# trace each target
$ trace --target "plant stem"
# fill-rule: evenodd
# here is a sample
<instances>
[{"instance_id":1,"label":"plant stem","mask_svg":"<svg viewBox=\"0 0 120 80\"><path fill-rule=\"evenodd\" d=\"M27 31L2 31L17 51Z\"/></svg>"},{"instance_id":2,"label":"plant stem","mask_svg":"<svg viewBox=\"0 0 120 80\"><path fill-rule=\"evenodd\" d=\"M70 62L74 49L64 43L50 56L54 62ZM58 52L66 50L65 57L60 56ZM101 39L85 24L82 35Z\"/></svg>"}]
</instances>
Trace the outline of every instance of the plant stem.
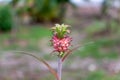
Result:
<instances>
[{"instance_id":1,"label":"plant stem","mask_svg":"<svg viewBox=\"0 0 120 80\"><path fill-rule=\"evenodd\" d=\"M61 80L62 72L62 60L59 56L58 61L58 67L57 71L59 79L60 80Z\"/></svg>"}]
</instances>

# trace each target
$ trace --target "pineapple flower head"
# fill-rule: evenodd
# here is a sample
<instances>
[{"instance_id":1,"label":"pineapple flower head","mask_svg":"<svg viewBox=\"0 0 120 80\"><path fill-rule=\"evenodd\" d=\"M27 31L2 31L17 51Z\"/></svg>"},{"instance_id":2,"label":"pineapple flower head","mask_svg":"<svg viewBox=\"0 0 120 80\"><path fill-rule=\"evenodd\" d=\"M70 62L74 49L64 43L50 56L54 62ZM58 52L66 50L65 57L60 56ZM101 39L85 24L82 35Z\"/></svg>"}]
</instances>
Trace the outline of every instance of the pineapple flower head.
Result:
<instances>
[{"instance_id":1,"label":"pineapple flower head","mask_svg":"<svg viewBox=\"0 0 120 80\"><path fill-rule=\"evenodd\" d=\"M54 52L55 51L59 53L58 56L61 57L63 56L65 52L69 50L69 46L71 45L72 38L67 35L71 32L68 30L69 25L68 27L68 25L61 24L63 25L56 24L55 27L52 28L53 32L53 36L51 40L51 42L54 48Z\"/></svg>"}]
</instances>

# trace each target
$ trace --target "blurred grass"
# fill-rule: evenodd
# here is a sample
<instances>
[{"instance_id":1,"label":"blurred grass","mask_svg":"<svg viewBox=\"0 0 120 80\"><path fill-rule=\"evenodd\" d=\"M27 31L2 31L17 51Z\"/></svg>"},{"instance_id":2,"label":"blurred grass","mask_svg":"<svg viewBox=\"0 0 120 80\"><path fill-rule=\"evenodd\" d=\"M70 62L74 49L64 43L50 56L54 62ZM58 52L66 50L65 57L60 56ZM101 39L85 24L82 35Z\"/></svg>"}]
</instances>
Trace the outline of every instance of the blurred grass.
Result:
<instances>
[{"instance_id":1,"label":"blurred grass","mask_svg":"<svg viewBox=\"0 0 120 80\"><path fill-rule=\"evenodd\" d=\"M102 80L105 76L105 72L101 71L94 71L96 72L91 72L86 78L85 80ZM107 80L108 80L108 79L107 78Z\"/></svg>"},{"instance_id":2,"label":"blurred grass","mask_svg":"<svg viewBox=\"0 0 120 80\"><path fill-rule=\"evenodd\" d=\"M106 28L105 25L106 25L104 21L94 21L93 23L86 28L85 27L85 32L88 34L95 34L93 33L101 31Z\"/></svg>"},{"instance_id":3,"label":"blurred grass","mask_svg":"<svg viewBox=\"0 0 120 80\"><path fill-rule=\"evenodd\" d=\"M86 78L85 80L120 80L120 78L119 74L114 75L110 74L108 74L104 71L94 71L96 72L91 72Z\"/></svg>"},{"instance_id":4,"label":"blurred grass","mask_svg":"<svg viewBox=\"0 0 120 80\"><path fill-rule=\"evenodd\" d=\"M114 59L119 57L119 55L116 49L116 46L119 44L120 44L119 42L120 40L120 39L114 39L112 40L108 38L104 38L100 39L93 41L93 43L89 45L88 45L81 47L78 51L77 50L75 54L81 57L92 57L98 59L105 58L109 58L112 59L110 58Z\"/></svg>"},{"instance_id":5,"label":"blurred grass","mask_svg":"<svg viewBox=\"0 0 120 80\"><path fill-rule=\"evenodd\" d=\"M106 29L106 25L107 25L109 24L105 22L107 21L101 20L102 21L97 20L95 22L94 20L92 24L90 24L87 28L86 27L84 31L89 35L91 35L97 32L100 32ZM114 20L112 20L108 23L110 23L109 25L109 29L110 29L112 33L113 31L113 34L119 34L120 32L119 23Z\"/></svg>"},{"instance_id":6,"label":"blurred grass","mask_svg":"<svg viewBox=\"0 0 120 80\"><path fill-rule=\"evenodd\" d=\"M32 50L30 51L35 50L39 51L38 44L39 40L41 40L41 39L46 37L50 37L51 35L50 29L42 26L34 26L30 27L20 27L18 31L15 33L14 32L15 36L13 40L15 42L11 43L10 41L12 40L12 36L11 33L8 33L0 34L0 50L8 50L15 49L19 49ZM24 45L25 45L25 47L21 46Z\"/></svg>"},{"instance_id":7,"label":"blurred grass","mask_svg":"<svg viewBox=\"0 0 120 80\"><path fill-rule=\"evenodd\" d=\"M28 40L31 39L35 39L36 40L41 38L50 36L51 32L50 29L46 28L48 27L40 26L34 26L30 27L23 27L20 29L18 35L17 33L17 38L28 39Z\"/></svg>"}]
</instances>

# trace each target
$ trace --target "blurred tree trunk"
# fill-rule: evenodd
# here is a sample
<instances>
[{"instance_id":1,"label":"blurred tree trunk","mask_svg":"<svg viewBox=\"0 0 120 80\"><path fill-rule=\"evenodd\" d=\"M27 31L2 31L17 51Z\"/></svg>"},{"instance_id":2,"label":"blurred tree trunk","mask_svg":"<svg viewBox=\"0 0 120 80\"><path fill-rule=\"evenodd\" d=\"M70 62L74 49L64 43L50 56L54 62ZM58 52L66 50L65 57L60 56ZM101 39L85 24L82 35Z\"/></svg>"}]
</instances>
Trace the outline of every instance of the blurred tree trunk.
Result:
<instances>
[{"instance_id":1,"label":"blurred tree trunk","mask_svg":"<svg viewBox=\"0 0 120 80\"><path fill-rule=\"evenodd\" d=\"M19 25L18 24L19 20L18 22L18 18L16 12L16 6L19 0L12 0L10 4L11 4L12 10L13 22L14 22L13 25L11 32L11 38L9 39L9 43L12 44L14 44L16 42L17 38L15 37L17 37L16 33L17 35Z\"/></svg>"},{"instance_id":2,"label":"blurred tree trunk","mask_svg":"<svg viewBox=\"0 0 120 80\"><path fill-rule=\"evenodd\" d=\"M109 3L110 0L104 0L102 4L101 11L101 17L106 20L106 26L104 27L106 27L104 31L103 32L107 33L105 34L110 34L111 30L111 18L109 14L108 16L108 10L110 6Z\"/></svg>"},{"instance_id":3,"label":"blurred tree trunk","mask_svg":"<svg viewBox=\"0 0 120 80\"><path fill-rule=\"evenodd\" d=\"M101 11L101 15L102 17L107 15L108 5L108 0L104 0L102 3Z\"/></svg>"},{"instance_id":4,"label":"blurred tree trunk","mask_svg":"<svg viewBox=\"0 0 120 80\"><path fill-rule=\"evenodd\" d=\"M119 1L119 7L117 13L118 19L117 17L116 24L117 24L116 27L115 31L118 32L119 32L120 28L120 0Z\"/></svg>"},{"instance_id":5,"label":"blurred tree trunk","mask_svg":"<svg viewBox=\"0 0 120 80\"><path fill-rule=\"evenodd\" d=\"M63 4L60 4L60 8L61 8L60 12L59 16L60 14L60 22L62 23L65 16L66 11L67 7L66 9L67 6L64 2Z\"/></svg>"},{"instance_id":6,"label":"blurred tree trunk","mask_svg":"<svg viewBox=\"0 0 120 80\"><path fill-rule=\"evenodd\" d=\"M14 7L15 7L19 1L20 0L13 0L9 3Z\"/></svg>"},{"instance_id":7,"label":"blurred tree trunk","mask_svg":"<svg viewBox=\"0 0 120 80\"><path fill-rule=\"evenodd\" d=\"M120 6L119 6L119 8L115 7L114 7L117 13L117 18L115 18L111 17L111 15L105 14L104 17L106 15L106 28L107 32L112 33L110 32L115 32L115 33L119 31L120 27L119 28L120 25ZM114 2L114 1L118 1L119 4L120 5L120 1L120 0L111 0L112 5ZM116 25L114 27L113 25L114 29L112 29L112 27L113 26L111 26L114 21ZM111 5L108 5L108 9L110 6ZM106 1L107 0L105 0L105 1ZM109 1L110 0L108 0L108 1ZM113 11L114 11L114 10L113 9ZM114 15L114 14L113 13L113 15Z\"/></svg>"},{"instance_id":8,"label":"blurred tree trunk","mask_svg":"<svg viewBox=\"0 0 120 80\"><path fill-rule=\"evenodd\" d=\"M119 0L119 4L118 15L119 25L120 23L120 0Z\"/></svg>"},{"instance_id":9,"label":"blurred tree trunk","mask_svg":"<svg viewBox=\"0 0 120 80\"><path fill-rule=\"evenodd\" d=\"M61 20L62 23L63 21L64 20L67 9L67 6L70 5L74 8L76 8L76 6L69 0L58 0L58 4L60 5L60 11L59 15L61 16L59 16ZM88 0L88 1L89 1L90 0Z\"/></svg>"},{"instance_id":10,"label":"blurred tree trunk","mask_svg":"<svg viewBox=\"0 0 120 80\"><path fill-rule=\"evenodd\" d=\"M108 15L109 10L111 6L114 2L116 0L103 0L101 7L101 16L104 17Z\"/></svg>"}]
</instances>

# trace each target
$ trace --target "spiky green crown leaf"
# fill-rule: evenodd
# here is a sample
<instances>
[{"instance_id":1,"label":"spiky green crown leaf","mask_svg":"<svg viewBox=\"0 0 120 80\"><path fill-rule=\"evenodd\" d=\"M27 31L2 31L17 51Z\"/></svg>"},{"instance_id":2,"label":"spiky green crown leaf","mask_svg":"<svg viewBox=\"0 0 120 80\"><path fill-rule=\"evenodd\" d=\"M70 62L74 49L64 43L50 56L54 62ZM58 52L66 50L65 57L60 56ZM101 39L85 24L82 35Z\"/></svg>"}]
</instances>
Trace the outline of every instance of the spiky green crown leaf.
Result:
<instances>
[{"instance_id":1,"label":"spiky green crown leaf","mask_svg":"<svg viewBox=\"0 0 120 80\"><path fill-rule=\"evenodd\" d=\"M69 25L60 24L62 25L58 24L56 24L55 27L52 28L52 29L55 35L56 34L59 38L63 38L66 34L70 33L70 30L68 30Z\"/></svg>"}]
</instances>

